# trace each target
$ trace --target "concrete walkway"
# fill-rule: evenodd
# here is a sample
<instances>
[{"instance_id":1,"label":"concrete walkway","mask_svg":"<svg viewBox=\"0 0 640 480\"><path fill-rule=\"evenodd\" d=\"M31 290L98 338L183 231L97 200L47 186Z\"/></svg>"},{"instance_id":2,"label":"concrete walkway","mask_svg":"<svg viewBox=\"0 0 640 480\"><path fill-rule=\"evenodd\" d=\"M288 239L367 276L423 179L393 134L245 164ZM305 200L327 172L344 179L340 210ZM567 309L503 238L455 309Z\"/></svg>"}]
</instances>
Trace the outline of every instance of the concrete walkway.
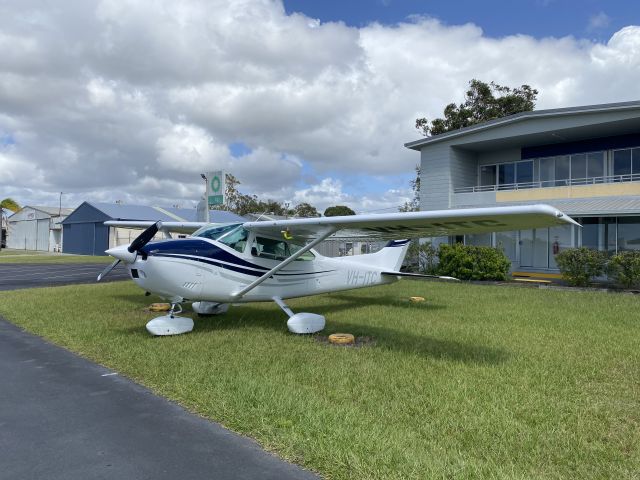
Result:
<instances>
[{"instance_id":1,"label":"concrete walkway","mask_svg":"<svg viewBox=\"0 0 640 480\"><path fill-rule=\"evenodd\" d=\"M313 479L317 477L264 451L254 441L233 433L212 422L203 419L107 369L44 341L0 319L0 480L44 479L52 480L129 479L218 479Z\"/></svg>"}]
</instances>

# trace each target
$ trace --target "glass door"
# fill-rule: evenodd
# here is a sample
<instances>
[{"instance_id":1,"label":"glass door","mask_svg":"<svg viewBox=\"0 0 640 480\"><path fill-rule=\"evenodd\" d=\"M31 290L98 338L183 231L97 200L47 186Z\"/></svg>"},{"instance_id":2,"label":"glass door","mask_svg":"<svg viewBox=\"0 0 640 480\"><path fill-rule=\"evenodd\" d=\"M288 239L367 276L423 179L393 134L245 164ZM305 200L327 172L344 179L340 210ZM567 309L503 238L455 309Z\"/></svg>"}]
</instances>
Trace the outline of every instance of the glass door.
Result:
<instances>
[{"instance_id":1,"label":"glass door","mask_svg":"<svg viewBox=\"0 0 640 480\"><path fill-rule=\"evenodd\" d=\"M525 267L533 267L533 250L534 230L521 230L520 233L519 245L520 247L520 266Z\"/></svg>"}]
</instances>

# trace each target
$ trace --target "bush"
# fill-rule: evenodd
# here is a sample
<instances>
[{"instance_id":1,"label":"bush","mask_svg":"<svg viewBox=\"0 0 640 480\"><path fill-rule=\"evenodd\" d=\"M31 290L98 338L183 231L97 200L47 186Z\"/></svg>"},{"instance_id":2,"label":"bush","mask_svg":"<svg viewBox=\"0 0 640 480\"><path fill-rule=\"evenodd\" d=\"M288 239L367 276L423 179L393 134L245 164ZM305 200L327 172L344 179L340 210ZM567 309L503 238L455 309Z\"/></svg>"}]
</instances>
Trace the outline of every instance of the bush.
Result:
<instances>
[{"instance_id":1,"label":"bush","mask_svg":"<svg viewBox=\"0 0 640 480\"><path fill-rule=\"evenodd\" d=\"M441 243L439 251L439 262L438 273L441 275L451 276L463 280L506 280L511 263L502 250L490 247L468 246L461 244L448 245Z\"/></svg>"},{"instance_id":2,"label":"bush","mask_svg":"<svg viewBox=\"0 0 640 480\"><path fill-rule=\"evenodd\" d=\"M436 248L429 242L420 244L418 239L416 239L411 241L408 251L403 264L403 270L411 272L425 274L436 274L438 261L437 252Z\"/></svg>"},{"instance_id":3,"label":"bush","mask_svg":"<svg viewBox=\"0 0 640 480\"><path fill-rule=\"evenodd\" d=\"M616 283L625 288L632 288L640 285L640 251L622 251L612 257L608 265L607 272L609 276L613 278Z\"/></svg>"},{"instance_id":4,"label":"bush","mask_svg":"<svg viewBox=\"0 0 640 480\"><path fill-rule=\"evenodd\" d=\"M556 262L564 279L571 285L576 286L588 286L592 279L604 273L607 259L606 253L584 247L566 249L556 255Z\"/></svg>"}]
</instances>

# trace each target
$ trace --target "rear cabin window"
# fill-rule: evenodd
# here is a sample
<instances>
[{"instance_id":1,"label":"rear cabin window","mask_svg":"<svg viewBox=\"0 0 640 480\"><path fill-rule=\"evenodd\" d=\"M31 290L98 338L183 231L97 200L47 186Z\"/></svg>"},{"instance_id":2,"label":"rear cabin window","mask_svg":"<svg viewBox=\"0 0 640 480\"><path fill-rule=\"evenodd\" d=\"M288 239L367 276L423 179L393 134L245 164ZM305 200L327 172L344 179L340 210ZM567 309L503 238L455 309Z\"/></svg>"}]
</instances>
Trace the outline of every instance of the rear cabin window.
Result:
<instances>
[{"instance_id":1,"label":"rear cabin window","mask_svg":"<svg viewBox=\"0 0 640 480\"><path fill-rule=\"evenodd\" d=\"M284 241L261 237L256 237L251 252L253 256L283 261L301 249L303 246ZM316 257L312 252L308 251L295 260L298 261L310 261Z\"/></svg>"}]
</instances>

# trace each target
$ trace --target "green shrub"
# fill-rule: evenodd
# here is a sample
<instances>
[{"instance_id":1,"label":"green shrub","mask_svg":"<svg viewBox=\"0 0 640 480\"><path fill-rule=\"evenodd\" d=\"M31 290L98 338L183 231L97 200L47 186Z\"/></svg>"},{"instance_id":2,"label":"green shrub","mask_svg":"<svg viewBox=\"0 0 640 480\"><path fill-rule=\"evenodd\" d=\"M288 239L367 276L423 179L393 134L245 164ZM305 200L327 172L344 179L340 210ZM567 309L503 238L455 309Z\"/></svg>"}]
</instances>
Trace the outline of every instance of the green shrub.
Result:
<instances>
[{"instance_id":1,"label":"green shrub","mask_svg":"<svg viewBox=\"0 0 640 480\"><path fill-rule=\"evenodd\" d=\"M640 251L622 251L612 257L609 262L607 270L608 275L613 278L616 283L625 288L630 288L640 286Z\"/></svg>"},{"instance_id":2,"label":"green shrub","mask_svg":"<svg viewBox=\"0 0 640 480\"><path fill-rule=\"evenodd\" d=\"M466 246L462 244L455 244L453 245L441 244L439 250L439 260L438 273L441 275L451 276L463 280L506 280L511 263L502 250L490 247L470 246Z\"/></svg>"},{"instance_id":3,"label":"green shrub","mask_svg":"<svg viewBox=\"0 0 640 480\"><path fill-rule=\"evenodd\" d=\"M431 275L437 273L438 257L438 250L429 242L421 244L417 238L411 242L404 261L403 266L406 271Z\"/></svg>"},{"instance_id":4,"label":"green shrub","mask_svg":"<svg viewBox=\"0 0 640 480\"><path fill-rule=\"evenodd\" d=\"M576 286L588 286L592 279L604 273L607 259L606 253L584 247L566 249L556 255L556 262L564 279L571 285Z\"/></svg>"}]
</instances>

